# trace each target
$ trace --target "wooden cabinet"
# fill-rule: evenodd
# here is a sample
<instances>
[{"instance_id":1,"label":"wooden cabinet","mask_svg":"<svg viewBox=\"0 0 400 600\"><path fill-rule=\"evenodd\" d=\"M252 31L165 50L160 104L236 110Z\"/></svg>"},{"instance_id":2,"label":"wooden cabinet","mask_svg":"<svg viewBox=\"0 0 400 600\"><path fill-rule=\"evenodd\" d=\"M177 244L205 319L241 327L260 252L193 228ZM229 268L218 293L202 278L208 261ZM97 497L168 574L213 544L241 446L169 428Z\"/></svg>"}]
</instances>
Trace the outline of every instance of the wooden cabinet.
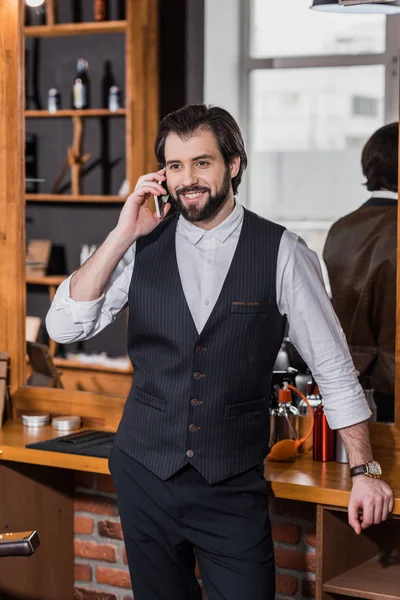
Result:
<instances>
[{"instance_id":1,"label":"wooden cabinet","mask_svg":"<svg viewBox=\"0 0 400 600\"><path fill-rule=\"evenodd\" d=\"M122 356L126 351L126 335L123 321L114 323L95 340L65 348L48 339L44 328L44 319L57 287L66 276L79 267L81 247L85 244L99 246L116 222L127 193L131 193L139 176L156 167L153 145L159 119L158 50L158 0L125 0L125 11L121 0L108 1L109 12L116 19L99 22L57 22L70 18L70 10L64 0L46 0L46 24L38 26L27 25L24 29L28 98L24 113L26 132L38 139L37 162L40 182L35 193L25 193L28 238L49 239L62 256L48 276L26 278L28 315L41 318L42 326L38 341L48 344L52 355L66 358L66 352ZM100 367L96 376L94 367L83 373L84 365L74 365L72 360L70 365L63 364L64 387L109 393L109 389L121 389L121 385L129 380L119 368L109 368L106 376ZM89 109L75 110L70 108L70 91L75 75L76 59L80 56L88 58L92 102ZM106 72L121 89L121 108L113 113L107 109L107 91L111 80L105 77ZM51 114L47 109L46 97L48 88L54 85L60 90L62 108ZM91 19L93 3L79 1L83 19ZM91 158L84 165L80 159L89 154ZM70 149L77 159L76 164L71 162ZM126 394L127 385L122 385L122 394Z\"/></svg>"},{"instance_id":2,"label":"wooden cabinet","mask_svg":"<svg viewBox=\"0 0 400 600\"><path fill-rule=\"evenodd\" d=\"M357 536L349 525L347 511L336 507L318 506L317 511L317 600L340 600L361 598L369 600L400 600L400 517L390 516L387 522L370 528Z\"/></svg>"}]
</instances>

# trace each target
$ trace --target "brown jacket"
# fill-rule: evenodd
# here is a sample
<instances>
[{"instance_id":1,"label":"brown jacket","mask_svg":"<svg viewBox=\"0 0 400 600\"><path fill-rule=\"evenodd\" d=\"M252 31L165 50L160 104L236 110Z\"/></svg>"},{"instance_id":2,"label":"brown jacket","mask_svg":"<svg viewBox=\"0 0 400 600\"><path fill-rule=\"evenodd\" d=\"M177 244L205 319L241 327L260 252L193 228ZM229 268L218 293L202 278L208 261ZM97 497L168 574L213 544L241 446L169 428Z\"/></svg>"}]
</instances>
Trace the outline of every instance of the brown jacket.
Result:
<instances>
[{"instance_id":1,"label":"brown jacket","mask_svg":"<svg viewBox=\"0 0 400 600\"><path fill-rule=\"evenodd\" d=\"M360 372L362 382L364 374L370 374L372 387L382 394L394 394L395 364L397 231L397 201L385 198L372 198L357 210L341 219L333 225L328 235L323 254L329 276L332 293L332 303L346 336L356 369Z\"/></svg>"}]
</instances>

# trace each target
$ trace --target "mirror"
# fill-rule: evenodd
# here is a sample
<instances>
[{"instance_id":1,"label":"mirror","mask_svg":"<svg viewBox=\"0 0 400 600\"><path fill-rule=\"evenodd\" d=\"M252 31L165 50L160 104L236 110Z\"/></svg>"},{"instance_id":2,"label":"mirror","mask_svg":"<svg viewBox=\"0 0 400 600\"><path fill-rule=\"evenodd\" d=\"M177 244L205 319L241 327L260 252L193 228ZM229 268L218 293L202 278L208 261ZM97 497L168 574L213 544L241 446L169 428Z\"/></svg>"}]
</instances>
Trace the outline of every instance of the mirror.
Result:
<instances>
[{"instance_id":1,"label":"mirror","mask_svg":"<svg viewBox=\"0 0 400 600\"><path fill-rule=\"evenodd\" d=\"M248 148L249 156L247 203L250 209L298 234L319 257L326 287L345 333L363 385L375 387L379 421L394 422L395 333L394 329L396 298L397 142L389 132L381 152L379 139L366 162L371 182L367 189L361 163L363 148L372 134L386 123L394 122L398 139L398 70L389 66L397 63L396 50L391 54L391 43L396 49L400 28L399 16L318 14L309 10L309 0L287 0L272 8L261 0L253 0L243 4L242 34L248 42L243 49L246 67L243 96L247 96L245 119L249 124ZM373 152L380 155L381 171L391 170L390 181L376 178ZM353 216L337 222L356 210ZM335 222L334 227L325 246L328 234Z\"/></svg>"},{"instance_id":2,"label":"mirror","mask_svg":"<svg viewBox=\"0 0 400 600\"><path fill-rule=\"evenodd\" d=\"M21 18L22 10L22 2L20 6L20 16L16 15L15 3L11 1L1 4L0 23L7 23L4 33L2 50L9 59L1 61L3 68L0 74L3 84L0 88L1 110L0 115L2 130L7 132L13 141L15 152L9 152L5 145L0 146L0 174L5 184L0 190L0 242L4 259L0 269L0 288L1 292L0 317L2 323L7 323L7 327L0 328L0 345L9 351L12 365L11 374L11 390L14 396L18 390L19 396L33 397L43 395L43 389L25 387L26 352L24 331L25 325L25 254L26 246L23 234L25 221L25 206L23 201L25 184L20 168L25 149L25 143L21 135L24 109L21 91L21 79L23 71L23 53L20 47L15 47L15 39L23 39ZM304 163L297 176L297 182L303 185L305 172L311 174L308 180L308 189L314 193L315 206L319 206L318 202L328 184L334 186L338 178L336 174L343 165L339 162L339 169L327 168L332 179L328 180L320 177L321 169L316 152L311 152L314 162ZM274 152L274 156L268 156L269 150L257 160L257 146L254 135L249 147L251 159L260 172L260 165L267 166L266 158L271 159L268 169L281 158L282 169L291 158L290 150ZM333 201L340 200L343 210L332 216L332 221L364 202L366 196L358 197L357 202L350 192L348 201L344 195L333 195ZM356 175L354 170L343 167L346 177L346 181L350 181L350 171L353 191L355 183L361 195L361 174ZM324 222L324 228L317 228L321 221L315 220L317 227L309 234L318 241L322 252L324 241L323 234L328 228ZM348 148L347 158L353 155L353 164L358 165L362 144L359 143L356 149ZM63 390L51 390L45 394L47 398L68 397ZM396 410L395 415L397 425L400 426L400 411ZM281 193L286 192L285 188L276 190L284 199L289 197ZM297 205L298 214L303 209L300 201ZM139 165L141 173L145 170L145 165ZM327 151L324 161L330 155L331 151ZM81 397L78 391L73 398ZM347 203L355 201L352 207ZM250 184L254 175L250 174ZM7 94L1 92L7 88ZM314 218L322 216L317 213ZM280 181L287 182L284 177ZM338 159L335 151L333 156ZM337 204L331 204L336 209ZM42 239L48 238L43 234ZM44 293L49 294L46 288Z\"/></svg>"}]
</instances>

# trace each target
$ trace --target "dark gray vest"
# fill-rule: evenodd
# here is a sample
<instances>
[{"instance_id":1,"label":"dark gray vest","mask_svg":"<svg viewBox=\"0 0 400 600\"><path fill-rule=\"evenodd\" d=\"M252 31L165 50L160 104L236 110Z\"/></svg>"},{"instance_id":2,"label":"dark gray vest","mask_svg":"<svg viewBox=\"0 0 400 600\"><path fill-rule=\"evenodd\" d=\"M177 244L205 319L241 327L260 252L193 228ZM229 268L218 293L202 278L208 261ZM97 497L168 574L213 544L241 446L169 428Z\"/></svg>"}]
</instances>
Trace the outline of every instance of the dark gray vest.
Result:
<instances>
[{"instance_id":1,"label":"dark gray vest","mask_svg":"<svg viewBox=\"0 0 400 600\"><path fill-rule=\"evenodd\" d=\"M283 338L286 320L279 312L276 303L276 269L278 249L284 228L245 210L241 234L231 265L216 304L203 330L198 334L185 298L180 279L175 251L176 215L163 222L149 235L138 240L129 297L128 351L134 368L134 379L116 437L116 445L165 481L189 462L211 484L237 474L262 462L268 450L269 428L269 394L271 373Z\"/></svg>"}]
</instances>

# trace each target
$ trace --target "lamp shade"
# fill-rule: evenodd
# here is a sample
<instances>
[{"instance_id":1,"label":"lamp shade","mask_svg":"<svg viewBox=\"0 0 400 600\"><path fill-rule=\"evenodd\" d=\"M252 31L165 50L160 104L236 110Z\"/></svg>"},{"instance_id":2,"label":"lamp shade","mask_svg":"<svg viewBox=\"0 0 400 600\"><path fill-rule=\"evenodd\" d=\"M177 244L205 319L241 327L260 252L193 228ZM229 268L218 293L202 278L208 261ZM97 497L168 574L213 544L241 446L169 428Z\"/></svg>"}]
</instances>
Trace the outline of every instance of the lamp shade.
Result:
<instances>
[{"instance_id":1,"label":"lamp shade","mask_svg":"<svg viewBox=\"0 0 400 600\"><path fill-rule=\"evenodd\" d=\"M323 12L330 12L346 14L382 14L389 15L400 14L400 0L395 0L391 2L370 2L361 4L349 5L347 6L339 4L338 0L313 0L311 8L313 10Z\"/></svg>"}]
</instances>

